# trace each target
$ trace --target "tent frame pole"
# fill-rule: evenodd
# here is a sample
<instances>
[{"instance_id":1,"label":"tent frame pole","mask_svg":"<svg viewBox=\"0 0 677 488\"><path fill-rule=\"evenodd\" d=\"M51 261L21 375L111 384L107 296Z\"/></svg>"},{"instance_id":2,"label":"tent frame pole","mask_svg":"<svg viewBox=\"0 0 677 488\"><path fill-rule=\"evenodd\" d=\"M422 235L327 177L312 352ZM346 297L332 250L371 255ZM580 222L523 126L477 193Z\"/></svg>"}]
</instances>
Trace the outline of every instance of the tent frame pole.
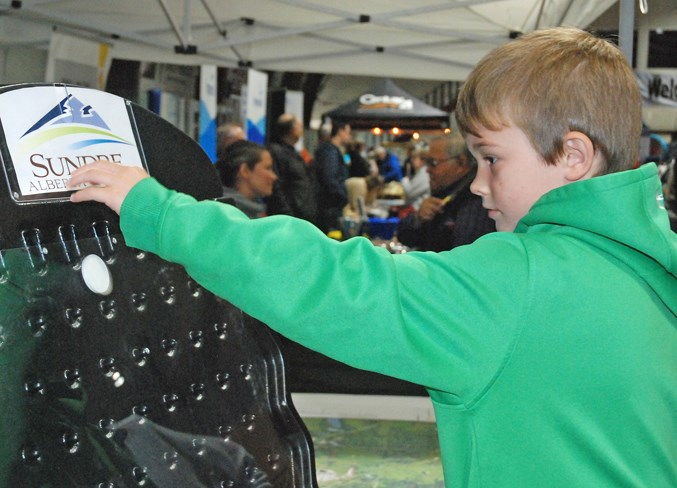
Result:
<instances>
[{"instance_id":1,"label":"tent frame pole","mask_svg":"<svg viewBox=\"0 0 677 488\"><path fill-rule=\"evenodd\" d=\"M170 12L168 7L165 2L165 0L157 0L161 8L180 44L184 48L186 48L188 44L187 42ZM190 0L184 0L184 15L188 9L189 11L189 5L186 4L190 2ZM184 27L187 21L189 24L189 21L184 18Z\"/></svg>"},{"instance_id":2,"label":"tent frame pole","mask_svg":"<svg viewBox=\"0 0 677 488\"><path fill-rule=\"evenodd\" d=\"M633 44L634 22L634 6L635 0L620 0L619 11L619 46L631 66L633 62Z\"/></svg>"}]
</instances>

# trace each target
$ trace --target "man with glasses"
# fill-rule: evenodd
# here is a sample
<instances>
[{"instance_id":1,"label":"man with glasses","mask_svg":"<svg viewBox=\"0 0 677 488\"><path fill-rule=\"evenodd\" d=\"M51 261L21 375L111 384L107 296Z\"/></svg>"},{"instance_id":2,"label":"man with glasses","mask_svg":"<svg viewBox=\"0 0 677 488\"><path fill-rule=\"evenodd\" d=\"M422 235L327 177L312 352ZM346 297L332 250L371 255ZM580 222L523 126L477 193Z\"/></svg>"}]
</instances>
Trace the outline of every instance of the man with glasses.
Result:
<instances>
[{"instance_id":1,"label":"man with glasses","mask_svg":"<svg viewBox=\"0 0 677 488\"><path fill-rule=\"evenodd\" d=\"M418 211L409 215L400 221L397 230L397 238L402 244L418 250L439 251L448 250L458 246L471 243L479 237L495 230L495 224L488 216L486 211L482 206L481 198L471 193L470 185L476 175L476 164L460 135L437 137L431 140L427 156L427 169L430 181L431 196L423 201Z\"/></svg>"}]
</instances>

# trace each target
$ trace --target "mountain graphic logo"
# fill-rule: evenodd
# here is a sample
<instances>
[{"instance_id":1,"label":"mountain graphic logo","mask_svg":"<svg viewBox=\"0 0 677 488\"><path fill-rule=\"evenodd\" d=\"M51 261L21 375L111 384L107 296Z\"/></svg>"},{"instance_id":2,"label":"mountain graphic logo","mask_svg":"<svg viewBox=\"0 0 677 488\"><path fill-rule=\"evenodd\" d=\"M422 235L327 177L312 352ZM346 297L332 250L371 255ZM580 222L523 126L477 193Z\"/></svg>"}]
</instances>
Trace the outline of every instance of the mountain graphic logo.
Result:
<instances>
[{"instance_id":1,"label":"mountain graphic logo","mask_svg":"<svg viewBox=\"0 0 677 488\"><path fill-rule=\"evenodd\" d=\"M113 143L134 146L135 144L116 135L91 105L84 103L70 93L43 116L20 137L19 146L19 151L24 154L46 144L51 144L60 139L59 143L68 150L76 150L95 145Z\"/></svg>"}]
</instances>

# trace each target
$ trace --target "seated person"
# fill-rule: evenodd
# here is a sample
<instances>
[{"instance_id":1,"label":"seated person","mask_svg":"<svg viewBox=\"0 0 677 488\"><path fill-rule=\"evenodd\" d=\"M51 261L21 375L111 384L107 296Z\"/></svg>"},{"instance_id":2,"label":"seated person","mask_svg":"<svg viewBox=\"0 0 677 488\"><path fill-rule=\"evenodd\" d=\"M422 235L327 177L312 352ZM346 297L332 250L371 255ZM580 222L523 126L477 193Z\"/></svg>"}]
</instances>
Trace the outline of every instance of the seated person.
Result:
<instances>
[{"instance_id":1,"label":"seated person","mask_svg":"<svg viewBox=\"0 0 677 488\"><path fill-rule=\"evenodd\" d=\"M387 151L385 147L379 146L375 150L375 155L379 173L382 178L384 183L387 183L391 181L401 181L402 177L402 171L400 162L397 156L391 152Z\"/></svg>"},{"instance_id":2,"label":"seated person","mask_svg":"<svg viewBox=\"0 0 677 488\"><path fill-rule=\"evenodd\" d=\"M476 174L476 165L461 136L441 136L432 140L428 152L427 169L430 181L431 196L423 200L418 211L408 215L399 222L396 232L397 238L404 245L421 250L438 251L449 250L457 246L471 243L481 236L495 230L495 225L483 207L481 198L471 192L470 185Z\"/></svg>"},{"instance_id":3,"label":"seated person","mask_svg":"<svg viewBox=\"0 0 677 488\"><path fill-rule=\"evenodd\" d=\"M405 193L405 205L410 206L418 211L424 199L430 196L430 181L426 163L426 157L423 150L417 148L412 151L408 160L412 170L411 176L404 176L401 182Z\"/></svg>"},{"instance_id":4,"label":"seated person","mask_svg":"<svg viewBox=\"0 0 677 488\"><path fill-rule=\"evenodd\" d=\"M273 186L278 177L273 170L273 164L270 152L262 146L251 141L241 140L230 145L224 152L222 158L218 160L215 166L220 176L224 191L224 197L232 198L236 206L251 218L258 218L267 215L266 207L263 198L270 196L273 191Z\"/></svg>"}]
</instances>

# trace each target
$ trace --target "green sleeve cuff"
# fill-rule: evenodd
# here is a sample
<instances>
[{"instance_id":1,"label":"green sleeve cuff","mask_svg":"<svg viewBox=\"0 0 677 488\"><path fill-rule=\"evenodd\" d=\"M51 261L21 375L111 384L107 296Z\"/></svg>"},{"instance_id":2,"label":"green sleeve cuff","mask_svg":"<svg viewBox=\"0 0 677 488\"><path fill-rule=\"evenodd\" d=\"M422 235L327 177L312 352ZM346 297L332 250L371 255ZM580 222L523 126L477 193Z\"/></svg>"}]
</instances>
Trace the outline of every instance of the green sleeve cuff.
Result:
<instances>
[{"instance_id":1,"label":"green sleeve cuff","mask_svg":"<svg viewBox=\"0 0 677 488\"><path fill-rule=\"evenodd\" d=\"M155 253L160 255L160 240L161 224L164 214L164 209L167 202L176 193L163 186L153 178L145 178L137 183L130 191L121 206L120 219L120 226L128 246Z\"/></svg>"}]
</instances>

